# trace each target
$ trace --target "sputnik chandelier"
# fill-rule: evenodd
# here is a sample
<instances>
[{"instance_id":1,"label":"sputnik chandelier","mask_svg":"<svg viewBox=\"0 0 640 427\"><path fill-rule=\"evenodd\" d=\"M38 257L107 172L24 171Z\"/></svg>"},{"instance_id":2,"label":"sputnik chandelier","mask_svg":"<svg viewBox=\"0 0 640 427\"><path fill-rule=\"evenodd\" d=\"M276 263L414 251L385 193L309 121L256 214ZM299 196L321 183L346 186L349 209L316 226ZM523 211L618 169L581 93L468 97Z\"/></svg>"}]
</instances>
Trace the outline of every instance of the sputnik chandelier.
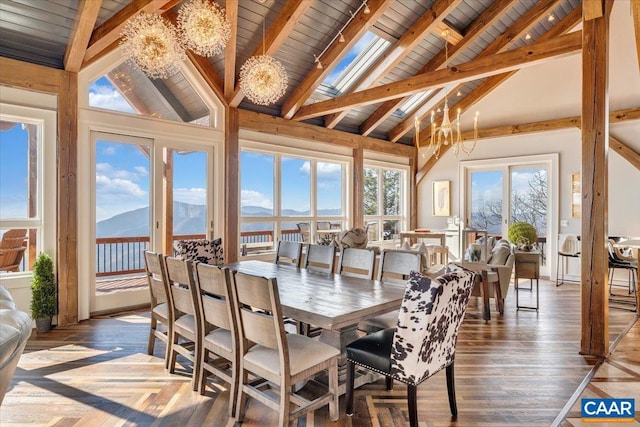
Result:
<instances>
[{"instance_id":1,"label":"sputnik chandelier","mask_svg":"<svg viewBox=\"0 0 640 427\"><path fill-rule=\"evenodd\" d=\"M185 59L185 49L189 49L202 56L212 56L220 54L230 39L231 28L223 8L209 0L191 0L179 8L177 22L178 30L165 19L157 15L142 12L134 18L126 23L121 34L122 38L120 44L128 61L141 70L150 78L167 78L179 71L179 63Z\"/></svg>"},{"instance_id":2,"label":"sputnik chandelier","mask_svg":"<svg viewBox=\"0 0 640 427\"><path fill-rule=\"evenodd\" d=\"M429 143L426 147L420 147L419 143L420 129L420 118L416 115L414 119L416 146L422 153L423 158L427 152L432 152L437 160L439 157L442 146L451 144L456 158L461 150L469 155L474 150L477 144L478 130L478 122L479 112L476 112L474 119L474 135L472 145L467 147L460 131L460 123L461 109L457 108L457 114L455 119L452 123L449 116L448 96L446 85L444 88L445 96L442 121L439 127L435 121L435 111L431 111L431 135ZM445 40L445 67L448 67L448 50L447 46L448 30L444 30L441 34Z\"/></svg>"},{"instance_id":3,"label":"sputnik chandelier","mask_svg":"<svg viewBox=\"0 0 640 427\"><path fill-rule=\"evenodd\" d=\"M279 61L265 53L265 24L263 18L263 54L251 57L245 62L241 68L239 79L240 87L248 99L252 102L259 105L269 105L275 103L285 94L288 83L288 76L285 68Z\"/></svg>"}]
</instances>

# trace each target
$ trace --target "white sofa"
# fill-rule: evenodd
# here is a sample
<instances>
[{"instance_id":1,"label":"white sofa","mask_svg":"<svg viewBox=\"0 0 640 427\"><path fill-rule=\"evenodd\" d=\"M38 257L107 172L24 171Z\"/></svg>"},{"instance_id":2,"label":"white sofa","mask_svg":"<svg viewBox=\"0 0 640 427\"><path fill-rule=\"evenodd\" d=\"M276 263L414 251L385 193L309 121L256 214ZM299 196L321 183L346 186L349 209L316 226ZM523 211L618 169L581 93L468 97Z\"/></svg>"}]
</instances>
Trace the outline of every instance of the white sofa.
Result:
<instances>
[{"instance_id":1,"label":"white sofa","mask_svg":"<svg viewBox=\"0 0 640 427\"><path fill-rule=\"evenodd\" d=\"M32 320L28 314L17 309L15 304L8 290L0 285L0 405L8 389L20 357L31 334L32 326Z\"/></svg>"}]
</instances>

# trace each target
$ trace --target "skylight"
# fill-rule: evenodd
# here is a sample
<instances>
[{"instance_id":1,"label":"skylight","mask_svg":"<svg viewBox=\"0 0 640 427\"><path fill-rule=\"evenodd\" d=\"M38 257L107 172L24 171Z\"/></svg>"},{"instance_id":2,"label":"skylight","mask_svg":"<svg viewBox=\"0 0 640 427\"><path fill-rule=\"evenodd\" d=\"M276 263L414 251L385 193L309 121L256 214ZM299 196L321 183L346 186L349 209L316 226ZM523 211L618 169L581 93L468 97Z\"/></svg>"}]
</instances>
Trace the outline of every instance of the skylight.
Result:
<instances>
[{"instance_id":1,"label":"skylight","mask_svg":"<svg viewBox=\"0 0 640 427\"><path fill-rule=\"evenodd\" d=\"M333 97L339 96L351 87L364 73L384 52L389 47L391 43L371 32L367 32L347 53L343 59L337 64L321 84L317 90L326 95Z\"/></svg>"},{"instance_id":2,"label":"skylight","mask_svg":"<svg viewBox=\"0 0 640 427\"><path fill-rule=\"evenodd\" d=\"M417 93L410 96L398 109L394 111L393 115L400 118L404 118L426 99L433 91L432 89L426 91Z\"/></svg>"}]
</instances>

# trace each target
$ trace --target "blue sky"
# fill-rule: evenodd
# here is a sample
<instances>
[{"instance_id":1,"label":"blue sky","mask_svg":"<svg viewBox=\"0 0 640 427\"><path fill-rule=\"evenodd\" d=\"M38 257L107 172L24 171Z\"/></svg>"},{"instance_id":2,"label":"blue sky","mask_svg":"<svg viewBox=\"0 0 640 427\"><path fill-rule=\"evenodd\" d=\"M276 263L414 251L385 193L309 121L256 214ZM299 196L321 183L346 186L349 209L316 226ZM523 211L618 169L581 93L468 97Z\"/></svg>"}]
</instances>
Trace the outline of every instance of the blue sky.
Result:
<instances>
[{"instance_id":1,"label":"blue sky","mask_svg":"<svg viewBox=\"0 0 640 427\"><path fill-rule=\"evenodd\" d=\"M17 124L10 129L5 131L0 131L0 218L4 219L9 218L25 218L27 215L27 197L28 191L27 187L28 159L28 132L22 128L21 124Z\"/></svg>"}]
</instances>

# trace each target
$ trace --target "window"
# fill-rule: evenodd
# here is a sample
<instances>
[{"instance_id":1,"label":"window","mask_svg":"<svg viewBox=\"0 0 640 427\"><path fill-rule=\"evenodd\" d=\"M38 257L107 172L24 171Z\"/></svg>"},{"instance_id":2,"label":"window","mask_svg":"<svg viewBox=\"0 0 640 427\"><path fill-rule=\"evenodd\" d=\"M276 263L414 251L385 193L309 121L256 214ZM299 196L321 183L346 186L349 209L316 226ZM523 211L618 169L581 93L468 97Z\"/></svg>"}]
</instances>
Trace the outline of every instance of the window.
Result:
<instances>
[{"instance_id":1,"label":"window","mask_svg":"<svg viewBox=\"0 0 640 427\"><path fill-rule=\"evenodd\" d=\"M409 96L407 100L402 103L398 109L394 111L393 115L400 118L405 118L409 114L429 96L434 90L428 90L426 91L417 93Z\"/></svg>"},{"instance_id":2,"label":"window","mask_svg":"<svg viewBox=\"0 0 640 427\"><path fill-rule=\"evenodd\" d=\"M406 228L406 182L407 170L365 166L364 171L364 217L369 240L392 240L397 239L400 231Z\"/></svg>"},{"instance_id":3,"label":"window","mask_svg":"<svg viewBox=\"0 0 640 427\"><path fill-rule=\"evenodd\" d=\"M331 229L342 229L346 221L344 203L346 175L346 163L307 157L297 157L275 153L267 153L250 150L242 150L240 155L241 207L241 220L240 242L243 254L272 250L274 242L278 240L286 240L317 243L325 234L315 232L328 222Z\"/></svg>"},{"instance_id":4,"label":"window","mask_svg":"<svg viewBox=\"0 0 640 427\"><path fill-rule=\"evenodd\" d=\"M10 248L18 250L2 257L3 265L0 265L0 275L4 276L31 270L35 257L39 252L46 251L51 255L55 255L52 250L55 246L55 188L56 184L55 171L56 165L55 112L24 107L2 104L0 118L0 236L4 236L9 230L14 230L8 236L17 237L11 241L16 245L21 238L20 245Z\"/></svg>"}]
</instances>

